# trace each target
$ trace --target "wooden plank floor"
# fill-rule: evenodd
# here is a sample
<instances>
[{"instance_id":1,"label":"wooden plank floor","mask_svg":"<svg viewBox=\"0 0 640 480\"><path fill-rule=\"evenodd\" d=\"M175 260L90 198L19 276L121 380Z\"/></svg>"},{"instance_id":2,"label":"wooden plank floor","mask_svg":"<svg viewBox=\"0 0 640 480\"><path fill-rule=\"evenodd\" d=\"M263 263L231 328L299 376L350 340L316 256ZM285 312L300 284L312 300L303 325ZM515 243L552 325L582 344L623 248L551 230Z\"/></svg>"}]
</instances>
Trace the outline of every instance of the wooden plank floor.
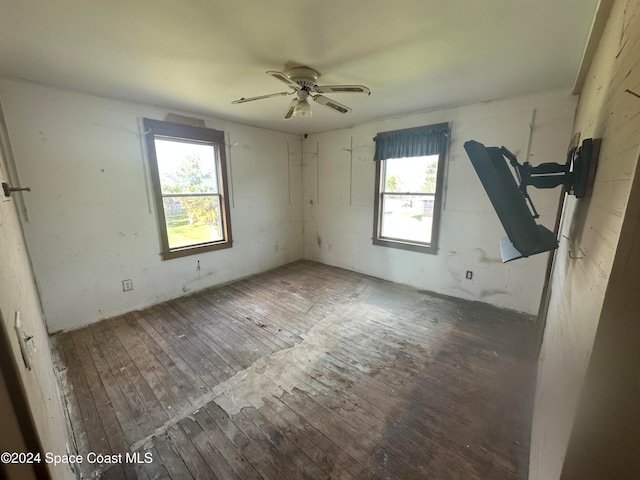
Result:
<instances>
[{"instance_id":1,"label":"wooden plank floor","mask_svg":"<svg viewBox=\"0 0 640 480\"><path fill-rule=\"evenodd\" d=\"M85 476L120 479L401 479L452 479L513 480L526 478L533 372L534 326L530 317L475 303L445 298L344 270L303 260L268 272L52 337L78 453L138 454L141 462L79 466Z\"/></svg>"}]
</instances>

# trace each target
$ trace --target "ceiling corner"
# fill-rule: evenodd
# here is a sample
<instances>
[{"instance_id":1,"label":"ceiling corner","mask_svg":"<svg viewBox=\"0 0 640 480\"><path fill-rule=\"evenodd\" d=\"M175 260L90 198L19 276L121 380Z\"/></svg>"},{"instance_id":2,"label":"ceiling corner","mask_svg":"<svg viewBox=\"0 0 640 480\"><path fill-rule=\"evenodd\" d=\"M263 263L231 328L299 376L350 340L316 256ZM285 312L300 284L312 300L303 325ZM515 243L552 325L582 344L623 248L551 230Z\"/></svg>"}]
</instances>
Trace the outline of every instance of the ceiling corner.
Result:
<instances>
[{"instance_id":1,"label":"ceiling corner","mask_svg":"<svg viewBox=\"0 0 640 480\"><path fill-rule=\"evenodd\" d=\"M596 8L592 24L582 57L579 70L574 85L572 92L574 95L580 94L601 38L615 0L600 0Z\"/></svg>"}]
</instances>

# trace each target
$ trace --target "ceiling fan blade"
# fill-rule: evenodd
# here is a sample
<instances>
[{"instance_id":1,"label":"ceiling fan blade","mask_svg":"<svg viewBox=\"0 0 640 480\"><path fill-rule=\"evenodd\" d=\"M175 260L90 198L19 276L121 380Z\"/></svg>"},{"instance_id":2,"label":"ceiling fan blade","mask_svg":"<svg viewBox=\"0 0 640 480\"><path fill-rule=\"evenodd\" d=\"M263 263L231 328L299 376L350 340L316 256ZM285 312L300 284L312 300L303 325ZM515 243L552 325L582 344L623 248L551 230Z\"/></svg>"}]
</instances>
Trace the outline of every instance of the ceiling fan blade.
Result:
<instances>
[{"instance_id":1,"label":"ceiling fan blade","mask_svg":"<svg viewBox=\"0 0 640 480\"><path fill-rule=\"evenodd\" d=\"M314 101L324 106L332 109L340 113L345 114L351 111L351 108L348 107L326 97L322 95L316 95L312 97Z\"/></svg>"},{"instance_id":2,"label":"ceiling fan blade","mask_svg":"<svg viewBox=\"0 0 640 480\"><path fill-rule=\"evenodd\" d=\"M302 89L302 87L288 77L285 73L281 72L273 71L267 71L266 73L286 84L291 88L292 88L297 91Z\"/></svg>"},{"instance_id":3,"label":"ceiling fan blade","mask_svg":"<svg viewBox=\"0 0 640 480\"><path fill-rule=\"evenodd\" d=\"M370 95L370 89L362 85L326 85L322 86L316 86L313 90L319 93L360 93Z\"/></svg>"},{"instance_id":4,"label":"ceiling fan blade","mask_svg":"<svg viewBox=\"0 0 640 480\"><path fill-rule=\"evenodd\" d=\"M291 118L294 112L295 106L297 105L298 101L298 99L297 98L292 100L286 113L284 117L286 119L287 119Z\"/></svg>"},{"instance_id":5,"label":"ceiling fan blade","mask_svg":"<svg viewBox=\"0 0 640 480\"><path fill-rule=\"evenodd\" d=\"M280 96L287 96L292 94L295 92L279 92L281 93L277 93L259 96L246 98L242 98L231 102L232 104L236 104L248 102L263 99Z\"/></svg>"}]
</instances>

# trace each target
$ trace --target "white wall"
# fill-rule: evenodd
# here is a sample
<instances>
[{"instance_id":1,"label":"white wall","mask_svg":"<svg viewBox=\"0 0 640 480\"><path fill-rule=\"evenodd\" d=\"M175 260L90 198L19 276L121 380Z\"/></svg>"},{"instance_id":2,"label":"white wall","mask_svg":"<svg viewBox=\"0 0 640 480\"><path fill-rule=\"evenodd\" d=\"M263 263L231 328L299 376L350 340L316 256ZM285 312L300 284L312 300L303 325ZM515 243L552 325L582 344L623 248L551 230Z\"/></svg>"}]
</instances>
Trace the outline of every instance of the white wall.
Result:
<instances>
[{"instance_id":1,"label":"white wall","mask_svg":"<svg viewBox=\"0 0 640 480\"><path fill-rule=\"evenodd\" d=\"M463 148L464 141L474 139L488 146L505 145L523 161L529 140L529 126L535 109L529 161L534 164L551 161L565 163L577 99L566 92L550 93L472 105L377 122L347 129L309 136L303 143L304 256L311 259L436 292L530 313L537 313L548 257L547 253L505 264L500 259L499 240L505 233ZM445 176L445 190L438 254L432 255L372 245L374 189L373 137L379 132L451 121L451 141ZM559 196L559 189L531 191L531 195L541 215L540 222L553 231ZM472 280L464 279L467 269L475 272ZM351 142L353 142L352 166L350 156Z\"/></svg>"},{"instance_id":2,"label":"white wall","mask_svg":"<svg viewBox=\"0 0 640 480\"><path fill-rule=\"evenodd\" d=\"M1 79L0 92L21 184L33 188L24 198L28 215L23 222L49 331L53 332L86 324L293 261L302 257L301 160L301 137L231 123L211 118L204 118L208 127L226 131L230 139L227 156L230 186L233 196L231 215L234 246L230 249L164 261L160 257L160 240L147 163L139 126L141 117L163 120L169 111L162 108L117 101L29 83ZM133 280L134 291L123 293L121 281L125 279ZM202 270L196 269L198 259Z\"/></svg>"},{"instance_id":3,"label":"white wall","mask_svg":"<svg viewBox=\"0 0 640 480\"><path fill-rule=\"evenodd\" d=\"M580 96L574 129L584 137L603 137L592 196L581 200L570 198L565 205L561 233L570 239L563 242L556 256L551 283L551 296L539 363L532 433L529 479L536 480L615 478L638 478L637 467L631 475L631 462L638 459L637 453L626 449L638 445L637 432L638 389L637 354L630 354L629 341L638 352L638 321L640 314L637 301L631 299L638 297L638 259L629 255L629 243L637 240L633 233L637 220L637 205L629 203L640 151L640 101L626 90L640 92L640 15L640 0L616 0L614 4ZM604 407L588 393L582 397L583 407L593 414L574 425L575 416L588 367L591 372L586 391L604 387L610 397ZM598 430L601 420L593 415L595 410L600 415L619 416L628 426L615 432L615 443L609 440L611 432L603 428L595 438L579 438ZM581 452L574 451L567 467L565 455L572 443L586 448ZM600 356L590 360L595 341L600 347ZM581 259L571 259L568 253L571 248L580 252ZM611 304L620 303L626 296L628 304L612 308ZM625 222L632 232L622 235ZM620 250L620 244L627 244L626 256ZM616 395L629 400L610 400ZM617 265L617 279L611 275ZM628 471L628 477L615 472ZM628 402L634 403L634 410L629 409ZM614 456L610 453L622 445Z\"/></svg>"},{"instance_id":4,"label":"white wall","mask_svg":"<svg viewBox=\"0 0 640 480\"><path fill-rule=\"evenodd\" d=\"M9 343L1 342L0 349L11 353L15 361L17 372L28 400L28 405L43 451L63 455L67 453L68 436L61 397L55 375L49 340L43 318L25 241L16 209L17 194L7 198L0 194L0 315L2 321L0 328L4 330ZM20 446L20 437L12 435L12 426L15 427L15 412L7 408L7 397L5 392L0 392L0 434L1 440L0 451L13 451ZM14 325L16 312L20 312L20 317L25 333L33 338L28 342L33 348L31 371L25 367ZM68 465L48 466L51 476L55 480L75 478ZM10 182L9 170L4 160L3 149L0 153L0 182ZM25 472L26 468L11 466L7 468L8 478L29 478ZM0 390L16 387L12 384L5 385L6 379L0 379ZM11 369L13 365L3 365L3 368ZM0 467L0 478L3 471Z\"/></svg>"}]
</instances>

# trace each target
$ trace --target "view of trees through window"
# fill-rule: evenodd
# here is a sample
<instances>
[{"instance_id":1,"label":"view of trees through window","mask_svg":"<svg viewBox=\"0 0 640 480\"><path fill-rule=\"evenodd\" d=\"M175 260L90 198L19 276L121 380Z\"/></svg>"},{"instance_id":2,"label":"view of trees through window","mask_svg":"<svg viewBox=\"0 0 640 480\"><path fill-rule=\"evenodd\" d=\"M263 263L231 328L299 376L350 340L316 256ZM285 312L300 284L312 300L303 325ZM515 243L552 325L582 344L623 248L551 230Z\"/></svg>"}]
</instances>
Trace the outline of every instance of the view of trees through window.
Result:
<instances>
[{"instance_id":1,"label":"view of trees through window","mask_svg":"<svg viewBox=\"0 0 640 480\"><path fill-rule=\"evenodd\" d=\"M432 235L433 213L436 190L438 161L439 155L384 160L384 182L382 196L381 237L420 243L430 244Z\"/></svg>"},{"instance_id":2,"label":"view of trees through window","mask_svg":"<svg viewBox=\"0 0 640 480\"><path fill-rule=\"evenodd\" d=\"M174 248L222 240L223 234L220 216L220 199L216 169L215 148L211 145L190 143L156 138L155 143L169 247Z\"/></svg>"}]
</instances>

